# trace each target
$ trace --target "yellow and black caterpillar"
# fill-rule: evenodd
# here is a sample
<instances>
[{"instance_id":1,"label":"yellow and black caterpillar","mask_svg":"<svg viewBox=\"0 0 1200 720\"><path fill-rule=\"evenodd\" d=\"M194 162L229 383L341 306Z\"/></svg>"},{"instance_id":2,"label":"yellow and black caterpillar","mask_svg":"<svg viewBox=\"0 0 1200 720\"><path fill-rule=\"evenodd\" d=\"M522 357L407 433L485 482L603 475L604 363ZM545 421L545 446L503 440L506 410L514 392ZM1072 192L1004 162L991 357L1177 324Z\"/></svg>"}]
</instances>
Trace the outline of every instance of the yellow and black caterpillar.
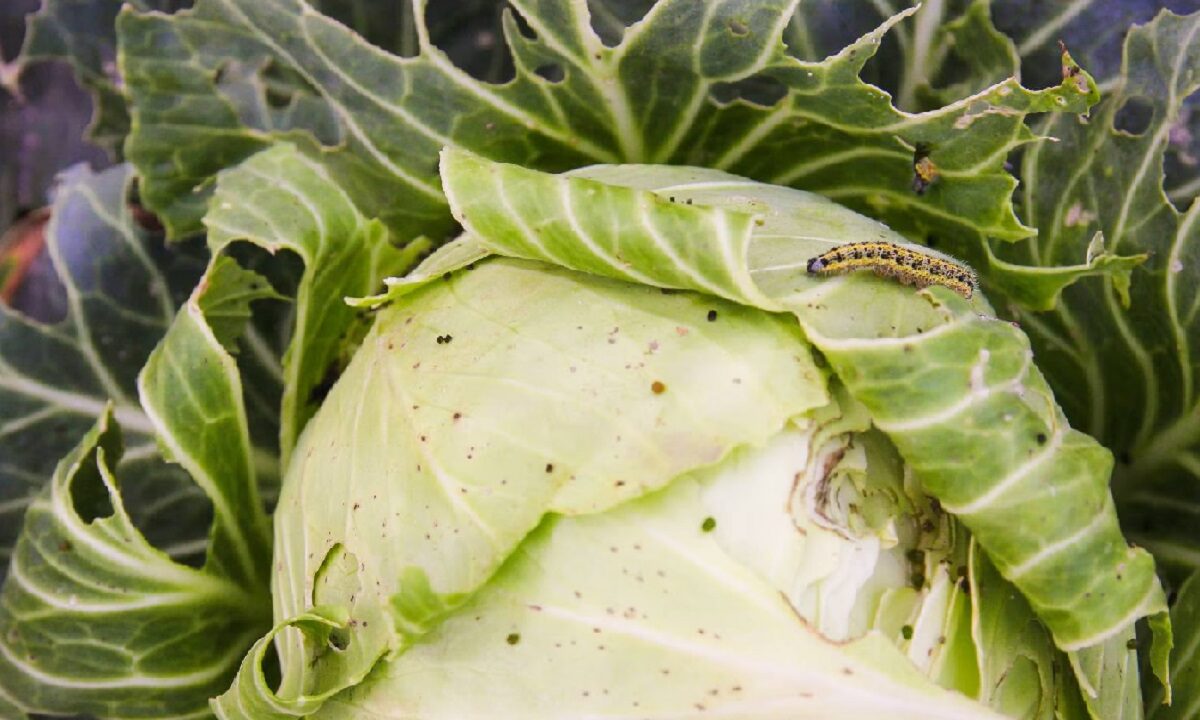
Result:
<instances>
[{"instance_id":1,"label":"yellow and black caterpillar","mask_svg":"<svg viewBox=\"0 0 1200 720\"><path fill-rule=\"evenodd\" d=\"M940 285L951 289L969 300L978 286L976 274L965 266L946 258L929 254L888 242L856 242L838 246L808 261L807 272L816 275L830 275L862 269L871 271L880 276L894 278L905 284L923 288L933 285Z\"/></svg>"}]
</instances>

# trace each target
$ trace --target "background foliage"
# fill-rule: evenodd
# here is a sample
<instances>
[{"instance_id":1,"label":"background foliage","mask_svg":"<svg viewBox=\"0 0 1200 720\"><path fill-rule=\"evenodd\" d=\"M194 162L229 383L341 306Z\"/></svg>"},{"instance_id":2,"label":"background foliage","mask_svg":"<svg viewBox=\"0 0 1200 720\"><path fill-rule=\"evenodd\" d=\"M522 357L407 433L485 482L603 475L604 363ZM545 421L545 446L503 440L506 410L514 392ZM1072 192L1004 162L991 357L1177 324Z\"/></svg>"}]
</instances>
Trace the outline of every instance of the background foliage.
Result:
<instances>
[{"instance_id":1,"label":"background foliage","mask_svg":"<svg viewBox=\"0 0 1200 720\"><path fill-rule=\"evenodd\" d=\"M765 2L746 18L717 2L708 17L648 0L592 0L572 33L537 25L562 3L322 0L306 10L296 1L199 0L190 16L184 0L136 0L123 12L117 0L47 0L24 28L35 0L0 7L0 227L11 228L0 247L0 465L0 567L11 557L24 513L110 401L124 437L120 493L133 528L182 565L224 577L208 549L214 495L164 459L154 437L164 429L137 377L179 311L195 306L194 338L210 333L220 341L209 349L240 378L248 465L243 482L271 502L282 459L362 333L361 319L335 302L341 295L364 294L456 228L437 185L436 156L443 144L463 145L489 157L556 171L596 162L639 161L705 165L826 194L924 243L966 256L980 270L993 305L1029 333L1040 366L1073 425L1097 437L1118 459L1113 486L1124 531L1154 553L1177 597L1176 706L1149 705L1156 717L1183 717L1200 698L1194 573L1200 568L1200 393L1195 384L1200 143L1198 17L1153 19L1161 9L1198 13L1198 0L932 1L885 31L874 31L908 6L902 0L805 0L781 27L794 2ZM280 140L295 143L348 194L338 212L281 231L234 208L201 221L212 197L252 193L256 183L286 184L292 173L254 179L227 169ZM207 279L241 289L214 306L190 294L214 249L262 276L208 270ZM1096 100L1091 87L1063 81L1060 38L1103 95L1084 124L1076 116ZM940 178L922 195L910 190L917 147L936 163ZM323 220L339 224L362 242L349 249L331 247ZM650 84L662 64L687 68L683 83ZM669 38L700 48L695 58L658 55ZM281 207L301 213L312 196L300 186ZM630 37L625 28L655 11L649 31ZM338 274L374 252L361 276ZM98 426L92 445L103 446L112 431ZM787 46L766 42L778 30Z\"/></svg>"}]
</instances>

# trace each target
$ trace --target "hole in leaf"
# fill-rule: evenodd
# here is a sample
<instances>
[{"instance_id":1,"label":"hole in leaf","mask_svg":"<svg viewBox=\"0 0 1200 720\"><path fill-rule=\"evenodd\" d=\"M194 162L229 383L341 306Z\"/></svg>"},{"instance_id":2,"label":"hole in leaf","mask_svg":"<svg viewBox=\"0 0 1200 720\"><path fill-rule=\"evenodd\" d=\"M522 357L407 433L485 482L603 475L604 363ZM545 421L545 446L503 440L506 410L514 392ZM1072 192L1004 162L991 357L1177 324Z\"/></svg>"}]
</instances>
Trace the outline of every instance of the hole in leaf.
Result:
<instances>
[{"instance_id":1,"label":"hole in leaf","mask_svg":"<svg viewBox=\"0 0 1200 720\"><path fill-rule=\"evenodd\" d=\"M726 104L739 99L762 106L773 106L783 99L787 93L787 89L785 85L774 77L763 75L751 77L731 83L716 83L711 92L712 98L719 103Z\"/></svg>"},{"instance_id":2,"label":"hole in leaf","mask_svg":"<svg viewBox=\"0 0 1200 720\"><path fill-rule=\"evenodd\" d=\"M211 501L182 468L167 464L157 457L144 459L128 457L121 464L121 495L134 526L142 533L150 544L170 555L175 562L197 568L203 567L208 547L208 539L214 515Z\"/></svg>"},{"instance_id":3,"label":"hole in leaf","mask_svg":"<svg viewBox=\"0 0 1200 720\"><path fill-rule=\"evenodd\" d=\"M521 36L529 40L537 40L538 36L536 32L530 25L524 16L519 12L510 11L513 21Z\"/></svg>"},{"instance_id":4,"label":"hole in leaf","mask_svg":"<svg viewBox=\"0 0 1200 720\"><path fill-rule=\"evenodd\" d=\"M98 455L94 450L81 464L79 470L71 480L70 493L73 509L82 521L89 524L99 519L112 516L115 511L97 465Z\"/></svg>"},{"instance_id":5,"label":"hole in leaf","mask_svg":"<svg viewBox=\"0 0 1200 720\"><path fill-rule=\"evenodd\" d=\"M1168 191L1168 195L1179 211L1184 212L1192 201L1200 192L1195 180L1200 169L1200 97L1194 94L1184 104L1175 123L1169 128L1167 151L1164 158L1165 178L1164 184Z\"/></svg>"},{"instance_id":6,"label":"hole in leaf","mask_svg":"<svg viewBox=\"0 0 1200 720\"><path fill-rule=\"evenodd\" d=\"M1142 96L1133 96L1126 99L1114 116L1113 125L1114 129L1136 136L1143 134L1149 127L1154 117L1154 108L1149 99Z\"/></svg>"},{"instance_id":7,"label":"hole in leaf","mask_svg":"<svg viewBox=\"0 0 1200 720\"><path fill-rule=\"evenodd\" d=\"M655 0L588 0L591 28L606 46L611 47L619 45L627 28L641 20L654 5Z\"/></svg>"},{"instance_id":8,"label":"hole in leaf","mask_svg":"<svg viewBox=\"0 0 1200 720\"><path fill-rule=\"evenodd\" d=\"M319 9L322 14L332 17L347 26L373 45L391 53L405 57L410 57L415 54L417 46L417 36L412 2L362 2L358 0L323 0L319 4Z\"/></svg>"},{"instance_id":9,"label":"hole in leaf","mask_svg":"<svg viewBox=\"0 0 1200 720\"><path fill-rule=\"evenodd\" d=\"M504 36L502 18L510 9L509 3L492 0L455 0L451 2L432 2L426 7L425 20L431 42L445 53L452 63L476 79L492 83L506 83L515 76L513 60ZM513 13L515 21L523 36L533 39L533 33L518 14Z\"/></svg>"},{"instance_id":10,"label":"hole in leaf","mask_svg":"<svg viewBox=\"0 0 1200 720\"><path fill-rule=\"evenodd\" d=\"M314 94L307 80L290 68L283 65L272 59L265 66L261 71L260 76L264 84L264 98L269 107L280 109L287 108L292 102L293 98L299 91L304 90Z\"/></svg>"},{"instance_id":11,"label":"hole in leaf","mask_svg":"<svg viewBox=\"0 0 1200 720\"><path fill-rule=\"evenodd\" d=\"M552 83L560 83L565 77L565 72L561 65L556 63L549 63L538 67L534 70L535 74Z\"/></svg>"},{"instance_id":12,"label":"hole in leaf","mask_svg":"<svg viewBox=\"0 0 1200 720\"><path fill-rule=\"evenodd\" d=\"M280 661L278 656L276 643L269 643L265 650L261 667L267 686L278 691L282 681L282 674Z\"/></svg>"},{"instance_id":13,"label":"hole in leaf","mask_svg":"<svg viewBox=\"0 0 1200 720\"><path fill-rule=\"evenodd\" d=\"M335 651L340 652L344 651L350 646L350 635L348 629L339 627L333 629L330 633L328 641L329 647Z\"/></svg>"}]
</instances>

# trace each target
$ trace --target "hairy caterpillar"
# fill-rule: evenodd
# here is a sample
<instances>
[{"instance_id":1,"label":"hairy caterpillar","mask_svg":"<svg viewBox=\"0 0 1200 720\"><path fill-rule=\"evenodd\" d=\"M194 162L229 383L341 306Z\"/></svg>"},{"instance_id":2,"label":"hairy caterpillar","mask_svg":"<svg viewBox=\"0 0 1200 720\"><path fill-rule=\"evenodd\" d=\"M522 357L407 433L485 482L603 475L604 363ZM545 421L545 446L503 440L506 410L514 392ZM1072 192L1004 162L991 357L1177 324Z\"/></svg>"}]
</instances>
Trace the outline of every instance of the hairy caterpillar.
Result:
<instances>
[{"instance_id":1,"label":"hairy caterpillar","mask_svg":"<svg viewBox=\"0 0 1200 720\"><path fill-rule=\"evenodd\" d=\"M969 299L977 287L977 278L972 270L952 260L887 242L856 242L838 246L808 261L807 269L810 274L819 275L835 274L861 269L870 270L880 276L897 278L900 282L922 288L934 285L944 286Z\"/></svg>"}]
</instances>

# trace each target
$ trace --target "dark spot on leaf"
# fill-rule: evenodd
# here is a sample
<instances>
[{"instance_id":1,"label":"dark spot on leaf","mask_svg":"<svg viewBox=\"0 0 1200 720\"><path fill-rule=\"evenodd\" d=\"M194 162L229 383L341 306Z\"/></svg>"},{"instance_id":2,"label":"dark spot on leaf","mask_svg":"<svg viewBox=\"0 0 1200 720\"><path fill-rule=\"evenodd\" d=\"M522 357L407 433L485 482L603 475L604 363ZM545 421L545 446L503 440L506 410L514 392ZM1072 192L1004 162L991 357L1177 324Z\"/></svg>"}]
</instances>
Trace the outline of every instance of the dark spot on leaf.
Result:
<instances>
[{"instance_id":1,"label":"dark spot on leaf","mask_svg":"<svg viewBox=\"0 0 1200 720\"><path fill-rule=\"evenodd\" d=\"M660 381L655 380L651 385L651 391L655 394L663 394L666 390L666 385Z\"/></svg>"},{"instance_id":2,"label":"dark spot on leaf","mask_svg":"<svg viewBox=\"0 0 1200 720\"><path fill-rule=\"evenodd\" d=\"M510 633L506 638L507 644L511 645L515 645L519 643L521 638L520 634L516 633Z\"/></svg>"},{"instance_id":3,"label":"dark spot on leaf","mask_svg":"<svg viewBox=\"0 0 1200 720\"><path fill-rule=\"evenodd\" d=\"M728 26L732 34L738 37L744 37L749 34L749 28L743 21L735 18L729 20Z\"/></svg>"},{"instance_id":4,"label":"dark spot on leaf","mask_svg":"<svg viewBox=\"0 0 1200 720\"><path fill-rule=\"evenodd\" d=\"M718 311L714 309L710 309L707 314L707 320L710 322L715 322L718 316Z\"/></svg>"},{"instance_id":5,"label":"dark spot on leaf","mask_svg":"<svg viewBox=\"0 0 1200 720\"><path fill-rule=\"evenodd\" d=\"M714 517L709 516L704 519L701 524L701 530L704 532L710 532L715 529L717 523Z\"/></svg>"},{"instance_id":6,"label":"dark spot on leaf","mask_svg":"<svg viewBox=\"0 0 1200 720\"><path fill-rule=\"evenodd\" d=\"M910 625L904 625L901 629L901 633L902 637L906 640L910 640L913 635L913 627Z\"/></svg>"},{"instance_id":7,"label":"dark spot on leaf","mask_svg":"<svg viewBox=\"0 0 1200 720\"><path fill-rule=\"evenodd\" d=\"M552 473L554 469L554 465L551 463L547 463L545 466L545 472L548 473Z\"/></svg>"}]
</instances>

